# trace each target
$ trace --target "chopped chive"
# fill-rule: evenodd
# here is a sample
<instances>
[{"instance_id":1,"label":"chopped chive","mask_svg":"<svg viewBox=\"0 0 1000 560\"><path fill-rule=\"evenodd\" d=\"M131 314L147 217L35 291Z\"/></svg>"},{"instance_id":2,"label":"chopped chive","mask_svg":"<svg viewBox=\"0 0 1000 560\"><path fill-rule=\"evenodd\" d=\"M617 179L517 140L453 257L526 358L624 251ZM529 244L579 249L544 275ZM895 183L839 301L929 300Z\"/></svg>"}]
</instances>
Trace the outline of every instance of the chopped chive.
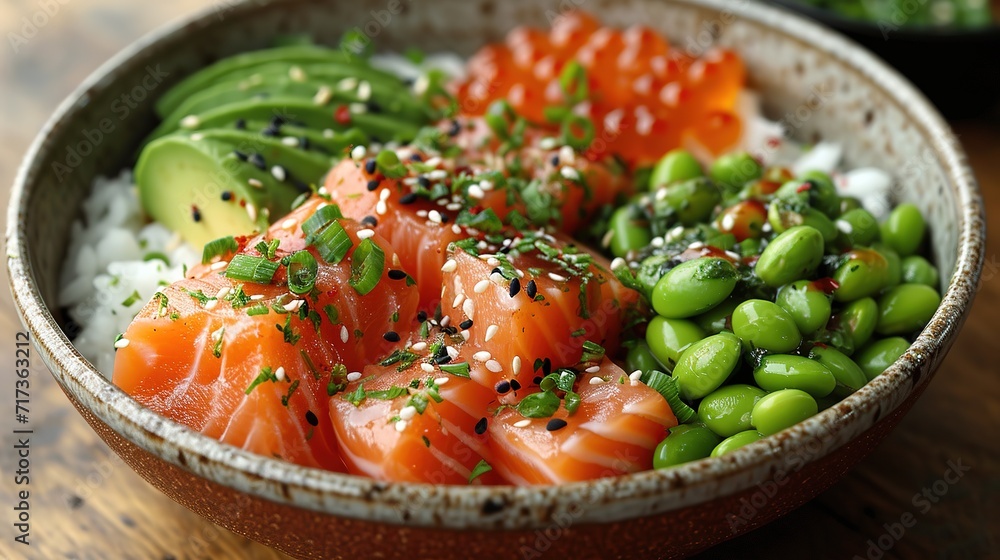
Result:
<instances>
[{"instance_id":1,"label":"chopped chive","mask_svg":"<svg viewBox=\"0 0 1000 560\"><path fill-rule=\"evenodd\" d=\"M318 272L318 264L316 260L310 252L306 250L301 250L293 254L288 265L288 287L291 292L300 295L309 293L314 288Z\"/></svg>"},{"instance_id":2,"label":"chopped chive","mask_svg":"<svg viewBox=\"0 0 1000 560\"><path fill-rule=\"evenodd\" d=\"M652 370L642 376L642 381L648 386L658 392L667 400L668 404L680 423L688 423L698 420L698 415L696 411L681 400L679 390L676 379L668 375L656 370Z\"/></svg>"},{"instance_id":3,"label":"chopped chive","mask_svg":"<svg viewBox=\"0 0 1000 560\"><path fill-rule=\"evenodd\" d=\"M263 304L257 304L247 309L247 315L252 316L260 315L264 315L268 314L270 310L267 305Z\"/></svg>"},{"instance_id":4,"label":"chopped chive","mask_svg":"<svg viewBox=\"0 0 1000 560\"><path fill-rule=\"evenodd\" d=\"M230 302L233 308L242 308L249 304L251 300L249 296L244 292L242 283L240 284L228 294L225 296L225 300Z\"/></svg>"},{"instance_id":5,"label":"chopped chive","mask_svg":"<svg viewBox=\"0 0 1000 560\"><path fill-rule=\"evenodd\" d=\"M305 351L300 349L300 355L307 367L310 371L316 380L320 379L320 374L315 365L311 359Z\"/></svg>"},{"instance_id":6,"label":"chopped chive","mask_svg":"<svg viewBox=\"0 0 1000 560\"><path fill-rule=\"evenodd\" d=\"M583 342L583 353L580 360L581 363L598 362L604 358L606 351L602 346L589 340L588 340Z\"/></svg>"},{"instance_id":7,"label":"chopped chive","mask_svg":"<svg viewBox=\"0 0 1000 560\"><path fill-rule=\"evenodd\" d=\"M185 288L184 291L188 294L194 299L199 302L200 305L204 307L208 301L214 300L217 298L208 296L204 294L202 290L190 290Z\"/></svg>"},{"instance_id":8,"label":"chopped chive","mask_svg":"<svg viewBox=\"0 0 1000 560\"><path fill-rule=\"evenodd\" d=\"M134 290L132 294L128 296L125 300L122 301L121 305L125 307L129 307L131 306L141 299L141 296L137 290Z\"/></svg>"},{"instance_id":9,"label":"chopped chive","mask_svg":"<svg viewBox=\"0 0 1000 560\"><path fill-rule=\"evenodd\" d=\"M283 406L287 407L289 400L298 388L300 383L301 382L297 379L291 382L291 384L286 395L281 398L281 402Z\"/></svg>"},{"instance_id":10,"label":"chopped chive","mask_svg":"<svg viewBox=\"0 0 1000 560\"><path fill-rule=\"evenodd\" d=\"M466 378L470 378L470 365L466 362L460 362L458 363L442 364L438 367L444 372L453 375Z\"/></svg>"},{"instance_id":11,"label":"chopped chive","mask_svg":"<svg viewBox=\"0 0 1000 560\"><path fill-rule=\"evenodd\" d=\"M142 261L146 262L154 260L159 260L163 262L168 266L170 266L170 262L169 257L165 254L161 252L152 252L145 254Z\"/></svg>"},{"instance_id":12,"label":"chopped chive","mask_svg":"<svg viewBox=\"0 0 1000 560\"><path fill-rule=\"evenodd\" d=\"M336 307L332 304L328 304L323 307L324 312L331 324L335 325L339 323L339 313Z\"/></svg>"},{"instance_id":13,"label":"chopped chive","mask_svg":"<svg viewBox=\"0 0 1000 560\"><path fill-rule=\"evenodd\" d=\"M276 382L278 380L270 367L264 367L257 376L245 390L245 394L250 394L255 387L266 381Z\"/></svg>"},{"instance_id":14,"label":"chopped chive","mask_svg":"<svg viewBox=\"0 0 1000 560\"><path fill-rule=\"evenodd\" d=\"M331 221L306 239L307 243L315 247L321 258L326 262L332 264L339 263L346 255L353 244L347 232L339 222L335 221Z\"/></svg>"},{"instance_id":15,"label":"chopped chive","mask_svg":"<svg viewBox=\"0 0 1000 560\"><path fill-rule=\"evenodd\" d=\"M238 250L238 244L233 236L226 236L209 242L203 246L202 264L206 264L210 262L212 258L235 252Z\"/></svg>"},{"instance_id":16,"label":"chopped chive","mask_svg":"<svg viewBox=\"0 0 1000 560\"><path fill-rule=\"evenodd\" d=\"M351 267L352 271L348 282L359 294L364 295L369 293L375 288L382 276L385 263L385 252L370 239L364 239L354 251Z\"/></svg>"},{"instance_id":17,"label":"chopped chive","mask_svg":"<svg viewBox=\"0 0 1000 560\"><path fill-rule=\"evenodd\" d=\"M376 168L386 177L392 179L399 179L407 174L406 166L403 166L395 152L391 150L382 150L375 158Z\"/></svg>"},{"instance_id":18,"label":"chopped chive","mask_svg":"<svg viewBox=\"0 0 1000 560\"><path fill-rule=\"evenodd\" d=\"M344 217L338 205L326 205L316 211L307 219L302 224L302 231L306 234L307 238L317 231L321 229L328 223L334 220L341 219Z\"/></svg>"},{"instance_id":19,"label":"chopped chive","mask_svg":"<svg viewBox=\"0 0 1000 560\"><path fill-rule=\"evenodd\" d=\"M256 257L248 255L240 254L234 256L227 266L225 273L227 277L237 280L248 281L261 284L269 284L279 267L278 263L270 261L263 257Z\"/></svg>"}]
</instances>

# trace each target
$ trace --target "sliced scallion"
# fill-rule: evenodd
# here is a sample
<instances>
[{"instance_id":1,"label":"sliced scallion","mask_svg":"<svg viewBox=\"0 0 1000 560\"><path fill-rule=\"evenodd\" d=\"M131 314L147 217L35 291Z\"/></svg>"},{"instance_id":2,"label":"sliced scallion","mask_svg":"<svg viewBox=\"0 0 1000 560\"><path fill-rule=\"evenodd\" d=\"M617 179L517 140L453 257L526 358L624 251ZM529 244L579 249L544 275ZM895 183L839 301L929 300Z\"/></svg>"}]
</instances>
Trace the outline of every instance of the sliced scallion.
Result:
<instances>
[{"instance_id":1,"label":"sliced scallion","mask_svg":"<svg viewBox=\"0 0 1000 560\"><path fill-rule=\"evenodd\" d=\"M307 238L307 242L314 246L322 259L328 263L335 264L341 261L346 255L353 244L348 234L339 221L330 221L327 225L315 233L309 238Z\"/></svg>"},{"instance_id":2,"label":"sliced scallion","mask_svg":"<svg viewBox=\"0 0 1000 560\"><path fill-rule=\"evenodd\" d=\"M351 267L352 271L348 282L360 295L366 295L374 289L380 280L384 271L385 259L385 252L369 238L363 240L355 250L352 259Z\"/></svg>"},{"instance_id":3,"label":"sliced scallion","mask_svg":"<svg viewBox=\"0 0 1000 560\"><path fill-rule=\"evenodd\" d=\"M202 259L202 264L207 264L215 257L220 256L238 251L238 244L233 236L228 236L216 239L204 245Z\"/></svg>"},{"instance_id":4,"label":"sliced scallion","mask_svg":"<svg viewBox=\"0 0 1000 560\"><path fill-rule=\"evenodd\" d=\"M288 265L288 286L290 291L300 295L309 293L315 287L318 271L318 264L315 258L308 250L301 250L293 254Z\"/></svg>"},{"instance_id":5,"label":"sliced scallion","mask_svg":"<svg viewBox=\"0 0 1000 560\"><path fill-rule=\"evenodd\" d=\"M394 151L386 149L379 152L375 159L376 164L378 171L382 173L385 177L392 179L397 179L405 176L407 171L400 161L397 155Z\"/></svg>"},{"instance_id":6,"label":"sliced scallion","mask_svg":"<svg viewBox=\"0 0 1000 560\"><path fill-rule=\"evenodd\" d=\"M326 205L317 210L307 219L302 224L302 229L307 237L307 243L309 237L328 223L334 220L343 218L342 212L337 205Z\"/></svg>"},{"instance_id":7,"label":"sliced scallion","mask_svg":"<svg viewBox=\"0 0 1000 560\"><path fill-rule=\"evenodd\" d=\"M667 401L671 409L680 423L688 423L698 420L698 415L696 411L688 405L681 399L676 379L666 374L656 370L651 370L643 375L641 379L646 385L660 393Z\"/></svg>"},{"instance_id":8,"label":"sliced scallion","mask_svg":"<svg viewBox=\"0 0 1000 560\"><path fill-rule=\"evenodd\" d=\"M278 263L270 261L263 257L257 257L248 255L238 254L233 257L226 268L225 275L230 278L242 281L247 281L262 284L269 284L279 267Z\"/></svg>"},{"instance_id":9,"label":"sliced scallion","mask_svg":"<svg viewBox=\"0 0 1000 560\"><path fill-rule=\"evenodd\" d=\"M453 375L466 378L470 378L470 365L466 362L442 364L438 367L444 372Z\"/></svg>"}]
</instances>

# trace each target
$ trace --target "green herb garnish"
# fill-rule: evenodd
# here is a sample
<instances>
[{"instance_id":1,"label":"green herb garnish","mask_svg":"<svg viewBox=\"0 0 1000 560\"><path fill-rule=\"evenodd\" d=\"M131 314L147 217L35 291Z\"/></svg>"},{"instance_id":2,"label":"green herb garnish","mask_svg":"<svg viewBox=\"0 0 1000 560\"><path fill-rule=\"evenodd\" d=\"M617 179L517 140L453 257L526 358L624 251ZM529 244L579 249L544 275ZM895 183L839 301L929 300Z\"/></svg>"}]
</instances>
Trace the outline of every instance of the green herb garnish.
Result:
<instances>
[{"instance_id":1,"label":"green herb garnish","mask_svg":"<svg viewBox=\"0 0 1000 560\"><path fill-rule=\"evenodd\" d=\"M237 280L246 281L262 284L269 284L279 267L278 263L270 261L263 257L257 257L243 254L239 254L234 256L227 266L225 273L227 277Z\"/></svg>"},{"instance_id":2,"label":"green herb garnish","mask_svg":"<svg viewBox=\"0 0 1000 560\"><path fill-rule=\"evenodd\" d=\"M309 293L314 288L318 272L318 264L315 258L309 251L301 250L293 254L288 265L288 287L291 292L300 295Z\"/></svg>"},{"instance_id":3,"label":"green herb garnish","mask_svg":"<svg viewBox=\"0 0 1000 560\"><path fill-rule=\"evenodd\" d=\"M370 239L364 239L355 250L351 261L351 275L348 282L360 295L366 295L374 289L382 277L385 263L385 252Z\"/></svg>"}]
</instances>

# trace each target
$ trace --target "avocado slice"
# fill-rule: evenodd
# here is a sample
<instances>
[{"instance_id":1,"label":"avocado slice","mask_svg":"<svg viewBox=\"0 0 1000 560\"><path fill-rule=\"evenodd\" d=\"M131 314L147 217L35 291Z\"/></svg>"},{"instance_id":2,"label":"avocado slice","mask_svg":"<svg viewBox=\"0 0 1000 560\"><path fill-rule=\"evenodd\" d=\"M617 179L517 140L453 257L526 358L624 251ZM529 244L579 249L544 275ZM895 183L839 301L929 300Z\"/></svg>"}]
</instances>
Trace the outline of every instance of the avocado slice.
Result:
<instances>
[{"instance_id":1,"label":"avocado slice","mask_svg":"<svg viewBox=\"0 0 1000 560\"><path fill-rule=\"evenodd\" d=\"M369 140L368 136L356 128L350 128L340 131L336 131L332 129L316 130L288 124L282 124L275 129L275 122L253 121L242 121L238 124L244 129L255 132L263 136L271 136L280 137L284 142L289 138L296 138L299 142L307 145L309 149L338 160L346 154L347 150L354 146L366 144Z\"/></svg>"},{"instance_id":2,"label":"avocado slice","mask_svg":"<svg viewBox=\"0 0 1000 560\"><path fill-rule=\"evenodd\" d=\"M230 142L204 138L198 140L179 134L165 137L150 143L141 155L135 169L135 177L143 207L150 216L181 235L185 240L198 247L212 240L229 235L242 235L262 231L267 227L271 216L278 217L286 214L301 191L289 182L277 180L266 166L262 169L234 154Z\"/></svg>"},{"instance_id":3,"label":"avocado slice","mask_svg":"<svg viewBox=\"0 0 1000 560\"><path fill-rule=\"evenodd\" d=\"M262 157L267 172L277 165L284 169L277 173L301 192L310 190L309 186L316 184L319 180L336 162L335 158L301 148L298 144L294 146L284 144L280 138L270 137L244 130L228 129L209 129L187 135L189 139L200 142L212 142L228 144L235 156L237 152L248 157L256 153Z\"/></svg>"}]
</instances>

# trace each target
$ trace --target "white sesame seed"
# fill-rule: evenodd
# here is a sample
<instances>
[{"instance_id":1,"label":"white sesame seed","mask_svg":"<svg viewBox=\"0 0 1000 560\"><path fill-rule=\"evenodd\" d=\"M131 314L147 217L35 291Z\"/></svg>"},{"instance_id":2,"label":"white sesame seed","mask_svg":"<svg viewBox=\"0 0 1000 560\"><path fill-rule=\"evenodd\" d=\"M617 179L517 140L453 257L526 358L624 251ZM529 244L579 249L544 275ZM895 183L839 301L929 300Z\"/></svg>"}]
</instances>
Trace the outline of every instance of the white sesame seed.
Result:
<instances>
[{"instance_id":1,"label":"white sesame seed","mask_svg":"<svg viewBox=\"0 0 1000 560\"><path fill-rule=\"evenodd\" d=\"M348 342L349 336L349 332L346 326L347 325L342 325L340 333L340 337L343 343L344 343Z\"/></svg>"},{"instance_id":2,"label":"white sesame seed","mask_svg":"<svg viewBox=\"0 0 1000 560\"><path fill-rule=\"evenodd\" d=\"M471 198L480 199L485 198L485 193L482 188L477 185L473 185L468 188L468 194Z\"/></svg>"},{"instance_id":3,"label":"white sesame seed","mask_svg":"<svg viewBox=\"0 0 1000 560\"><path fill-rule=\"evenodd\" d=\"M425 165L431 168L434 168L438 166L442 163L442 159L437 156L428 159L425 163Z\"/></svg>"},{"instance_id":4,"label":"white sesame seed","mask_svg":"<svg viewBox=\"0 0 1000 560\"><path fill-rule=\"evenodd\" d=\"M466 297L464 293L459 293L455 298L453 301L452 306L453 309L456 308L462 304L466 298Z\"/></svg>"},{"instance_id":5,"label":"white sesame seed","mask_svg":"<svg viewBox=\"0 0 1000 560\"><path fill-rule=\"evenodd\" d=\"M287 230L294 229L298 223L296 219L292 218L288 218L283 221L282 222L280 227Z\"/></svg>"},{"instance_id":6,"label":"white sesame seed","mask_svg":"<svg viewBox=\"0 0 1000 560\"><path fill-rule=\"evenodd\" d=\"M495 257L492 256L487 259L487 264L492 267L497 267L500 263L500 261Z\"/></svg>"},{"instance_id":7,"label":"white sesame seed","mask_svg":"<svg viewBox=\"0 0 1000 560\"><path fill-rule=\"evenodd\" d=\"M632 380L637 381L641 378L642 374L642 371L637 369L638 370L636 370L629 374L629 379Z\"/></svg>"},{"instance_id":8,"label":"white sesame seed","mask_svg":"<svg viewBox=\"0 0 1000 560\"><path fill-rule=\"evenodd\" d=\"M494 359L490 359L485 364L487 369L492 372L497 373L502 372L502 366L499 361Z\"/></svg>"},{"instance_id":9,"label":"white sesame seed","mask_svg":"<svg viewBox=\"0 0 1000 560\"><path fill-rule=\"evenodd\" d=\"M461 234L461 228L456 224L452 224L451 228L452 232L456 234L456 235Z\"/></svg>"},{"instance_id":10,"label":"white sesame seed","mask_svg":"<svg viewBox=\"0 0 1000 560\"><path fill-rule=\"evenodd\" d=\"M570 180L578 180L580 176L578 171L574 168L567 166L563 166L560 170L560 175L564 178Z\"/></svg>"},{"instance_id":11,"label":"white sesame seed","mask_svg":"<svg viewBox=\"0 0 1000 560\"><path fill-rule=\"evenodd\" d=\"M379 215L383 215L387 213L387 206L385 200L379 200L376 206L376 213Z\"/></svg>"},{"instance_id":12,"label":"white sesame seed","mask_svg":"<svg viewBox=\"0 0 1000 560\"><path fill-rule=\"evenodd\" d=\"M130 343L129 339L123 337L114 342L114 348L119 349L126 348L129 344Z\"/></svg>"},{"instance_id":13,"label":"white sesame seed","mask_svg":"<svg viewBox=\"0 0 1000 560\"><path fill-rule=\"evenodd\" d=\"M274 371L274 374L275 378L279 381L283 381L286 377L286 372L284 367L280 366Z\"/></svg>"},{"instance_id":14,"label":"white sesame seed","mask_svg":"<svg viewBox=\"0 0 1000 560\"><path fill-rule=\"evenodd\" d=\"M518 375L520 371L522 363L520 356L516 355L512 358L511 369L514 376Z\"/></svg>"},{"instance_id":15,"label":"white sesame seed","mask_svg":"<svg viewBox=\"0 0 1000 560\"><path fill-rule=\"evenodd\" d=\"M528 419L524 419L518 421L513 424L513 426L519 428L523 428L528 427L531 423L532 422Z\"/></svg>"},{"instance_id":16,"label":"white sesame seed","mask_svg":"<svg viewBox=\"0 0 1000 560\"><path fill-rule=\"evenodd\" d=\"M587 368L584 371L587 373L592 373L590 374L596 373L600 371L600 367L595 365Z\"/></svg>"},{"instance_id":17,"label":"white sesame seed","mask_svg":"<svg viewBox=\"0 0 1000 560\"><path fill-rule=\"evenodd\" d=\"M851 223L845 220L839 219L835 223L837 229L845 234L849 235L853 233L853 227Z\"/></svg>"},{"instance_id":18,"label":"white sesame seed","mask_svg":"<svg viewBox=\"0 0 1000 560\"><path fill-rule=\"evenodd\" d=\"M259 301L265 298L263 294L255 294L250 296L250 300L255 301Z\"/></svg>"},{"instance_id":19,"label":"white sesame seed","mask_svg":"<svg viewBox=\"0 0 1000 560\"><path fill-rule=\"evenodd\" d=\"M654 194L654 199L657 201L663 201L666 197L668 193L668 192L666 188L659 188Z\"/></svg>"},{"instance_id":20,"label":"white sesame seed","mask_svg":"<svg viewBox=\"0 0 1000 560\"><path fill-rule=\"evenodd\" d=\"M435 379L434 378L434 383L439 386L448 383L450 379L447 377L440 377Z\"/></svg>"},{"instance_id":21,"label":"white sesame seed","mask_svg":"<svg viewBox=\"0 0 1000 560\"><path fill-rule=\"evenodd\" d=\"M366 146L362 145L357 145L352 149L350 154L352 159L356 161L363 159L367 154L367 150Z\"/></svg>"},{"instance_id":22,"label":"white sesame seed","mask_svg":"<svg viewBox=\"0 0 1000 560\"><path fill-rule=\"evenodd\" d=\"M452 259L448 259L441 268L442 272L448 273L453 272L457 269L457 262Z\"/></svg>"},{"instance_id":23,"label":"white sesame seed","mask_svg":"<svg viewBox=\"0 0 1000 560\"><path fill-rule=\"evenodd\" d=\"M481 293L485 292L488 288L490 283L489 280L480 280L474 287L474 293Z\"/></svg>"},{"instance_id":24,"label":"white sesame seed","mask_svg":"<svg viewBox=\"0 0 1000 560\"><path fill-rule=\"evenodd\" d=\"M327 139L331 139L335 137L335 133L332 129L326 128L328 129L324 129L322 133L323 137Z\"/></svg>"},{"instance_id":25,"label":"white sesame seed","mask_svg":"<svg viewBox=\"0 0 1000 560\"><path fill-rule=\"evenodd\" d=\"M416 407L409 405L402 408L399 413L399 417L403 420L409 420L413 418L417 413Z\"/></svg>"},{"instance_id":26,"label":"white sesame seed","mask_svg":"<svg viewBox=\"0 0 1000 560\"><path fill-rule=\"evenodd\" d=\"M361 81L358 86L358 90L357 92L358 98L362 101L367 101L371 96L372 92L372 88L369 82L365 81Z\"/></svg>"},{"instance_id":27,"label":"white sesame seed","mask_svg":"<svg viewBox=\"0 0 1000 560\"><path fill-rule=\"evenodd\" d=\"M457 211L461 209L462 208L462 204L458 203L450 203L445 205L445 208L450 211Z\"/></svg>"},{"instance_id":28,"label":"white sesame seed","mask_svg":"<svg viewBox=\"0 0 1000 560\"><path fill-rule=\"evenodd\" d=\"M590 378L589 383L591 385L599 385L605 383L605 381L603 378L595 376L595 377Z\"/></svg>"},{"instance_id":29,"label":"white sesame seed","mask_svg":"<svg viewBox=\"0 0 1000 560\"><path fill-rule=\"evenodd\" d=\"M556 282L564 282L568 279L567 278L561 275L554 273L550 272L549 274L548 272L548 277L552 280Z\"/></svg>"},{"instance_id":30,"label":"white sesame seed","mask_svg":"<svg viewBox=\"0 0 1000 560\"><path fill-rule=\"evenodd\" d=\"M284 305L282 308L289 312L296 312L301 307L304 302L304 299L295 299Z\"/></svg>"},{"instance_id":31,"label":"white sesame seed","mask_svg":"<svg viewBox=\"0 0 1000 560\"><path fill-rule=\"evenodd\" d=\"M354 89L358 86L358 82L357 78L353 77L348 77L339 81L337 86L341 91L345 91Z\"/></svg>"},{"instance_id":32,"label":"white sesame seed","mask_svg":"<svg viewBox=\"0 0 1000 560\"><path fill-rule=\"evenodd\" d=\"M371 229L366 228L364 229L358 230L356 234L358 238L362 240L370 238L374 236L375 232Z\"/></svg>"},{"instance_id":33,"label":"white sesame seed","mask_svg":"<svg viewBox=\"0 0 1000 560\"><path fill-rule=\"evenodd\" d=\"M289 70L289 76L293 81L300 82L304 82L306 79L306 74L302 68L298 66L292 66Z\"/></svg>"},{"instance_id":34,"label":"white sesame seed","mask_svg":"<svg viewBox=\"0 0 1000 560\"><path fill-rule=\"evenodd\" d=\"M503 284L505 279L504 279L503 275L498 272L491 272L489 279L492 283L497 284Z\"/></svg>"},{"instance_id":35,"label":"white sesame seed","mask_svg":"<svg viewBox=\"0 0 1000 560\"><path fill-rule=\"evenodd\" d=\"M205 307L206 310L211 310L215 308L218 304L218 300L216 299L211 299L206 302Z\"/></svg>"},{"instance_id":36,"label":"white sesame seed","mask_svg":"<svg viewBox=\"0 0 1000 560\"><path fill-rule=\"evenodd\" d=\"M571 165L575 163L575 153L571 146L563 145L559 150L558 155L560 162L566 165Z\"/></svg>"},{"instance_id":37,"label":"white sesame seed","mask_svg":"<svg viewBox=\"0 0 1000 560\"><path fill-rule=\"evenodd\" d=\"M228 265L228 261L220 260L210 265L210 270L217 271L226 268Z\"/></svg>"},{"instance_id":38,"label":"white sesame seed","mask_svg":"<svg viewBox=\"0 0 1000 560\"><path fill-rule=\"evenodd\" d=\"M387 199L391 196L391 192L388 188L384 188L380 190L379 195L379 200L384 201L389 200Z\"/></svg>"},{"instance_id":39,"label":"white sesame seed","mask_svg":"<svg viewBox=\"0 0 1000 560\"><path fill-rule=\"evenodd\" d=\"M436 169L427 173L428 179L432 180L440 180L448 178L448 171L441 169Z\"/></svg>"},{"instance_id":40,"label":"white sesame seed","mask_svg":"<svg viewBox=\"0 0 1000 560\"><path fill-rule=\"evenodd\" d=\"M555 148L558 144L557 139L552 137L545 137L539 141L539 148L546 150L550 150Z\"/></svg>"},{"instance_id":41,"label":"white sesame seed","mask_svg":"<svg viewBox=\"0 0 1000 560\"><path fill-rule=\"evenodd\" d=\"M200 125L200 119L195 115L188 115L183 118L180 122L180 127L188 129L194 129Z\"/></svg>"},{"instance_id":42,"label":"white sesame seed","mask_svg":"<svg viewBox=\"0 0 1000 560\"><path fill-rule=\"evenodd\" d=\"M273 177L280 182L284 182L287 177L286 169L278 165L274 165L270 170Z\"/></svg>"},{"instance_id":43,"label":"white sesame seed","mask_svg":"<svg viewBox=\"0 0 1000 560\"><path fill-rule=\"evenodd\" d=\"M427 210L422 209L415 212L418 217L426 218L428 214Z\"/></svg>"},{"instance_id":44,"label":"white sesame seed","mask_svg":"<svg viewBox=\"0 0 1000 560\"><path fill-rule=\"evenodd\" d=\"M230 289L229 287L222 287L217 293L215 297L218 299L222 299L229 293Z\"/></svg>"},{"instance_id":45,"label":"white sesame seed","mask_svg":"<svg viewBox=\"0 0 1000 560\"><path fill-rule=\"evenodd\" d=\"M428 213L428 218L431 222L438 223L442 223L441 213L436 210L430 210Z\"/></svg>"},{"instance_id":46,"label":"white sesame seed","mask_svg":"<svg viewBox=\"0 0 1000 560\"><path fill-rule=\"evenodd\" d=\"M412 351L419 352L424 351L427 347L428 346L426 342L422 341L415 343L410 347Z\"/></svg>"},{"instance_id":47,"label":"white sesame seed","mask_svg":"<svg viewBox=\"0 0 1000 560\"><path fill-rule=\"evenodd\" d=\"M497 325L489 325L486 331L485 337L485 341L490 341L498 333L499 329Z\"/></svg>"},{"instance_id":48,"label":"white sesame seed","mask_svg":"<svg viewBox=\"0 0 1000 560\"><path fill-rule=\"evenodd\" d=\"M663 237L654 237L651 241L650 243L653 247L658 248L663 247L665 243L665 241Z\"/></svg>"},{"instance_id":49,"label":"white sesame seed","mask_svg":"<svg viewBox=\"0 0 1000 560\"><path fill-rule=\"evenodd\" d=\"M201 133L195 133L190 136L190 140L196 141L200 141L204 139L204 135Z\"/></svg>"},{"instance_id":50,"label":"white sesame seed","mask_svg":"<svg viewBox=\"0 0 1000 560\"><path fill-rule=\"evenodd\" d=\"M393 253L392 256L392 260L391 258L394 267L398 267L397 268L401 266L401 262L397 253Z\"/></svg>"},{"instance_id":51,"label":"white sesame seed","mask_svg":"<svg viewBox=\"0 0 1000 560\"><path fill-rule=\"evenodd\" d=\"M359 372L352 372L347 374L347 379L349 382L353 382L359 380L362 376L363 375Z\"/></svg>"},{"instance_id":52,"label":"white sesame seed","mask_svg":"<svg viewBox=\"0 0 1000 560\"><path fill-rule=\"evenodd\" d=\"M395 423L394 427L397 432L402 432L406 430L408 423L404 420L400 420Z\"/></svg>"},{"instance_id":53,"label":"white sesame seed","mask_svg":"<svg viewBox=\"0 0 1000 560\"><path fill-rule=\"evenodd\" d=\"M465 328L465 330L460 331L460 335L463 339L464 341L468 341L470 338L471 334L469 330Z\"/></svg>"},{"instance_id":54,"label":"white sesame seed","mask_svg":"<svg viewBox=\"0 0 1000 560\"><path fill-rule=\"evenodd\" d=\"M610 265L610 269L613 271L621 267L626 265L626 261L621 257L617 257L613 259Z\"/></svg>"},{"instance_id":55,"label":"white sesame seed","mask_svg":"<svg viewBox=\"0 0 1000 560\"><path fill-rule=\"evenodd\" d=\"M480 351L473 354L473 360L480 362L485 362L491 359L491 353L487 351Z\"/></svg>"},{"instance_id":56,"label":"white sesame seed","mask_svg":"<svg viewBox=\"0 0 1000 560\"><path fill-rule=\"evenodd\" d=\"M474 320L475 305L472 299L467 299L464 303L462 308L464 313L470 320Z\"/></svg>"},{"instance_id":57,"label":"white sesame seed","mask_svg":"<svg viewBox=\"0 0 1000 560\"><path fill-rule=\"evenodd\" d=\"M434 367L431 363L423 362L419 365L424 372L431 373L434 371Z\"/></svg>"},{"instance_id":58,"label":"white sesame seed","mask_svg":"<svg viewBox=\"0 0 1000 560\"><path fill-rule=\"evenodd\" d=\"M313 98L313 103L320 106L325 105L329 102L332 96L332 92L330 88L326 85L322 85L315 94Z\"/></svg>"},{"instance_id":59,"label":"white sesame seed","mask_svg":"<svg viewBox=\"0 0 1000 560\"><path fill-rule=\"evenodd\" d=\"M257 210L256 206L251 203L246 203L246 212L251 221L256 221L257 217Z\"/></svg>"},{"instance_id":60,"label":"white sesame seed","mask_svg":"<svg viewBox=\"0 0 1000 560\"><path fill-rule=\"evenodd\" d=\"M459 351L453 346L449 345L445 347L446 351L446 352L451 359L457 359L459 355Z\"/></svg>"},{"instance_id":61,"label":"white sesame seed","mask_svg":"<svg viewBox=\"0 0 1000 560\"><path fill-rule=\"evenodd\" d=\"M451 320L451 316L443 316L439 323L441 327L446 327L450 324Z\"/></svg>"},{"instance_id":62,"label":"white sesame seed","mask_svg":"<svg viewBox=\"0 0 1000 560\"><path fill-rule=\"evenodd\" d=\"M283 137L281 141L283 145L290 147L298 146L299 140L295 137L291 136Z\"/></svg>"}]
</instances>

